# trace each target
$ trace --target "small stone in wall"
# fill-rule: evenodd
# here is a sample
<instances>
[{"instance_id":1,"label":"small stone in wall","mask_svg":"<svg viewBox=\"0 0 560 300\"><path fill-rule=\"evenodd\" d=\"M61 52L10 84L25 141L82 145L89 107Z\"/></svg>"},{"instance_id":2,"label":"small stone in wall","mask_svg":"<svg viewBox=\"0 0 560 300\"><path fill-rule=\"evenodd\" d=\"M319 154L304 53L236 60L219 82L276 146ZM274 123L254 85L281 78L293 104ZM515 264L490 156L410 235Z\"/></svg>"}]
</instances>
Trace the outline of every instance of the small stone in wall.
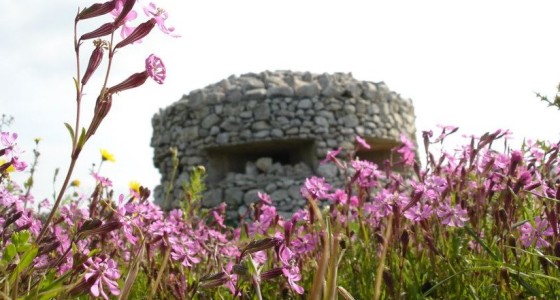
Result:
<instances>
[{"instance_id":1,"label":"small stone in wall","mask_svg":"<svg viewBox=\"0 0 560 300\"><path fill-rule=\"evenodd\" d=\"M251 161L247 161L245 165L245 174L252 176L257 176L258 174L258 170L256 164Z\"/></svg>"},{"instance_id":2,"label":"small stone in wall","mask_svg":"<svg viewBox=\"0 0 560 300\"><path fill-rule=\"evenodd\" d=\"M217 189L212 189L207 191L204 193L203 202L203 206L206 207L214 207L219 205L223 200L223 193L222 189L216 188Z\"/></svg>"},{"instance_id":3,"label":"small stone in wall","mask_svg":"<svg viewBox=\"0 0 560 300\"><path fill-rule=\"evenodd\" d=\"M260 157L255 163L256 167L261 171L264 173L268 173L273 163L273 162L272 158L268 157Z\"/></svg>"}]
</instances>

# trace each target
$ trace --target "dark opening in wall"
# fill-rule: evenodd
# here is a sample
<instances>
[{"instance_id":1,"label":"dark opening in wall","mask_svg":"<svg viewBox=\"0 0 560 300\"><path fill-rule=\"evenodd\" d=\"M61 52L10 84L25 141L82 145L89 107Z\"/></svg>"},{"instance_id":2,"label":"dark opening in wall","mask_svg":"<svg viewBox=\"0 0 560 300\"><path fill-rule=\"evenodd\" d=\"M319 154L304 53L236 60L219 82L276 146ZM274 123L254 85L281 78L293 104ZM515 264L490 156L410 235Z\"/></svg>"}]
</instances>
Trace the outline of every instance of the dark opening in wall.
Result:
<instances>
[{"instance_id":1,"label":"dark opening in wall","mask_svg":"<svg viewBox=\"0 0 560 300\"><path fill-rule=\"evenodd\" d=\"M247 162L254 162L260 158L267 157L272 158L272 163L279 163L283 165L295 165L299 163L303 163L308 166L311 170L315 170L315 153L314 140L304 139L293 139L287 140L265 141L234 145L210 148L206 149L209 162L208 179L209 183L216 183L224 179L228 172L241 173L245 173Z\"/></svg>"},{"instance_id":2,"label":"dark opening in wall","mask_svg":"<svg viewBox=\"0 0 560 300\"><path fill-rule=\"evenodd\" d=\"M371 149L365 149L361 148L357 151L356 156L362 160L366 160L374 163L378 165L381 170L384 165L384 161L388 160L396 163L400 158L398 153L394 153L390 150L400 145L398 142L385 139L366 138L366 140L371 147ZM399 167L394 170L399 172Z\"/></svg>"}]
</instances>

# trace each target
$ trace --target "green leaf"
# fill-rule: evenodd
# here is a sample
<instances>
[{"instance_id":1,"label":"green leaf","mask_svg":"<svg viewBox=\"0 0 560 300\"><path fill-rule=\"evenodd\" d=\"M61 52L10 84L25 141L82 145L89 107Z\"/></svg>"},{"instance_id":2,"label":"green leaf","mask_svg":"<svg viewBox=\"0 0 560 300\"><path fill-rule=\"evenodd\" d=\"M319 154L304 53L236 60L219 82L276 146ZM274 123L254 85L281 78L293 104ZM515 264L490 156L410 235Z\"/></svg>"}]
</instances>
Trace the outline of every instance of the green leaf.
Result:
<instances>
[{"instance_id":1,"label":"green leaf","mask_svg":"<svg viewBox=\"0 0 560 300\"><path fill-rule=\"evenodd\" d=\"M15 281L20 273L28 267L36 256L38 252L38 246L34 244L31 248L24 252L19 263L16 267L15 269L10 276L9 280L9 284L12 285Z\"/></svg>"},{"instance_id":2,"label":"green leaf","mask_svg":"<svg viewBox=\"0 0 560 300\"><path fill-rule=\"evenodd\" d=\"M11 262L17 253L17 250L15 245L11 243L7 245L6 246L6 247L3 254L2 260L3 260L7 262Z\"/></svg>"},{"instance_id":3,"label":"green leaf","mask_svg":"<svg viewBox=\"0 0 560 300\"><path fill-rule=\"evenodd\" d=\"M79 140L78 141L78 146L77 144L78 149L84 148L83 147L86 141L86 132L85 128L82 128L82 129Z\"/></svg>"},{"instance_id":4,"label":"green leaf","mask_svg":"<svg viewBox=\"0 0 560 300\"><path fill-rule=\"evenodd\" d=\"M68 131L70 134L72 140L72 144L76 143L75 142L74 130L73 129L71 125L67 123L64 123L65 127L69 130Z\"/></svg>"},{"instance_id":5,"label":"green leaf","mask_svg":"<svg viewBox=\"0 0 560 300\"><path fill-rule=\"evenodd\" d=\"M75 85L76 91L77 91L81 90L79 88L80 85L78 80L77 79L73 77L73 80Z\"/></svg>"}]
</instances>

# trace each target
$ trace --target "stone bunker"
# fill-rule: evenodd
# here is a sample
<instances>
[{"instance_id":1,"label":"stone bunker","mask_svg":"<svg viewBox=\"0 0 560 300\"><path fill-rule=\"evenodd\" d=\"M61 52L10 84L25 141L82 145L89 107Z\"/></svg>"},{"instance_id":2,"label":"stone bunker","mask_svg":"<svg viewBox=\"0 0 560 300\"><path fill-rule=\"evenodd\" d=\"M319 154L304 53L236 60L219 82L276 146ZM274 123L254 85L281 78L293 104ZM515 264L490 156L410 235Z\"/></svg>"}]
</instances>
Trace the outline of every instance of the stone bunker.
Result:
<instances>
[{"instance_id":1,"label":"stone bunker","mask_svg":"<svg viewBox=\"0 0 560 300\"><path fill-rule=\"evenodd\" d=\"M306 177L314 175L325 178L331 182L341 181L341 175L333 164L320 164L329 150L341 147L347 150L354 150L356 134L363 137L373 146L371 150L358 152L358 157L378 163L389 157L391 148L399 145L401 132L414 140L415 132L415 117L412 102L389 89L383 82L376 83L356 80L349 73L313 74L308 72L266 71L257 74L253 73L230 77L207 87L195 90L165 109L161 109L152 119L153 133L151 144L154 149L154 163L162 175L161 185L154 190L156 202L165 209L177 208L182 197L182 183L187 181L192 168L201 165L207 169L207 190L202 204L206 207L213 207L225 202L228 206L228 218L233 219L246 213L252 203L258 200L257 191L263 191L271 195L274 204L280 213L287 214L304 205L305 201L300 194L300 188ZM172 178L172 158L169 147L177 147L180 161L175 178ZM172 179L174 188L169 201L164 203L164 191Z\"/></svg>"}]
</instances>

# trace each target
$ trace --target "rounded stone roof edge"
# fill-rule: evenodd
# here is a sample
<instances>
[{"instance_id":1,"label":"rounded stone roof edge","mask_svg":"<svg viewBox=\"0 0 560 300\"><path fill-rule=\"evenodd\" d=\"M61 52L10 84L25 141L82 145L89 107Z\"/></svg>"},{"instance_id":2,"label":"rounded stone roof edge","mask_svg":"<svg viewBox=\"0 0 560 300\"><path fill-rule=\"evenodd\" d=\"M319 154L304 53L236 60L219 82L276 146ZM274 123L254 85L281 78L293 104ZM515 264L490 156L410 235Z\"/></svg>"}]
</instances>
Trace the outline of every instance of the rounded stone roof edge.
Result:
<instances>
[{"instance_id":1,"label":"rounded stone roof edge","mask_svg":"<svg viewBox=\"0 0 560 300\"><path fill-rule=\"evenodd\" d=\"M280 70L276 71L265 71L258 73L246 73L239 75L233 75L200 89L196 89L183 96L178 102L187 102L189 106L197 107L204 103L213 104L224 102L232 102L254 100L261 100L267 98L288 97L297 99L318 97L347 98L362 98L368 100L376 100L380 97L385 98L389 94L395 94L397 98L412 104L412 100L390 90L386 83L382 81L378 82L359 80L353 77L352 73L337 72L333 73L317 73Z\"/></svg>"}]
</instances>

